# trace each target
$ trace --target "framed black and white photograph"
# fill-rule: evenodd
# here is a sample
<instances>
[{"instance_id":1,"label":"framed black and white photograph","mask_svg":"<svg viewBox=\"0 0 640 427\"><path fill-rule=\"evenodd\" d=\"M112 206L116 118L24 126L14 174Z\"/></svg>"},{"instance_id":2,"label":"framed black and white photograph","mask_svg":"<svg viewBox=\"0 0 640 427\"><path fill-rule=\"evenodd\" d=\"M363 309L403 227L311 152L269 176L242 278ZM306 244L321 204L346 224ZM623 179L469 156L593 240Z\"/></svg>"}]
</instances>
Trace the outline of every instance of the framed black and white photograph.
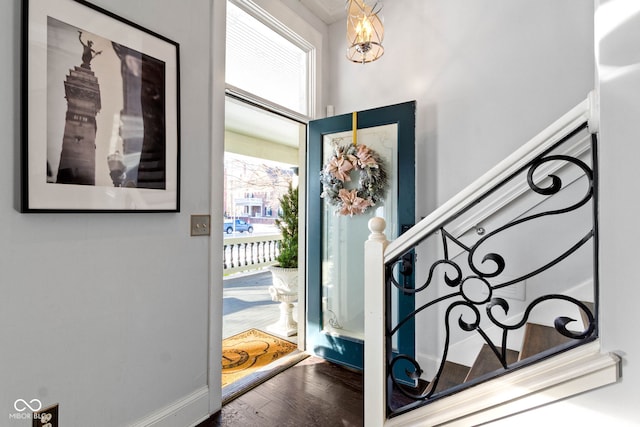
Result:
<instances>
[{"instance_id":1,"label":"framed black and white photograph","mask_svg":"<svg viewBox=\"0 0 640 427\"><path fill-rule=\"evenodd\" d=\"M87 2L79 0L23 0L22 85L21 212L179 212L180 119L179 114L179 47L177 43Z\"/></svg>"}]
</instances>

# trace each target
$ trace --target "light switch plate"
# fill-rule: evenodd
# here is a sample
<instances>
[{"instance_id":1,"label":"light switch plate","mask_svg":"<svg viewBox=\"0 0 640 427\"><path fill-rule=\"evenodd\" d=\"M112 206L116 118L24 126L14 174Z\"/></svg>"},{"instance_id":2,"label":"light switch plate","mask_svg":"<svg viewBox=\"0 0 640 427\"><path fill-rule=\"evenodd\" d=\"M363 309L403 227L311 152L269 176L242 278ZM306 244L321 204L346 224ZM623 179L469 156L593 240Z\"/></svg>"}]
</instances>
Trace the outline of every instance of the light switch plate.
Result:
<instances>
[{"instance_id":1,"label":"light switch plate","mask_svg":"<svg viewBox=\"0 0 640 427\"><path fill-rule=\"evenodd\" d=\"M191 215L191 236L205 236L210 235L210 215Z\"/></svg>"}]
</instances>

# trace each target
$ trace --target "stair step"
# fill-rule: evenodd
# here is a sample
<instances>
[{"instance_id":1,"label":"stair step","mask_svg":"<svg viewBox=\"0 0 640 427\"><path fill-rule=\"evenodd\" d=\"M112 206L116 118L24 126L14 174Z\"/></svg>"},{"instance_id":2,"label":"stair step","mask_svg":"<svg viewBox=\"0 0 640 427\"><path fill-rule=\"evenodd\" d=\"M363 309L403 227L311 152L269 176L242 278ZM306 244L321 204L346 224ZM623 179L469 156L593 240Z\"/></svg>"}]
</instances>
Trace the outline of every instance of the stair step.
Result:
<instances>
[{"instance_id":1,"label":"stair step","mask_svg":"<svg viewBox=\"0 0 640 427\"><path fill-rule=\"evenodd\" d=\"M415 399L405 396L398 388L395 384L392 387L392 391L390 401L390 407L394 409L394 410L410 404L415 403ZM404 387L412 393L418 395L424 392L424 391L428 386L428 382L427 382L419 378L418 384L415 388L406 386Z\"/></svg>"},{"instance_id":2,"label":"stair step","mask_svg":"<svg viewBox=\"0 0 640 427\"><path fill-rule=\"evenodd\" d=\"M589 302L583 301L581 302L586 305L590 311L592 315L595 315L595 306L593 302ZM585 313L581 310L580 309L581 317L582 321L585 328L589 325L589 320Z\"/></svg>"},{"instance_id":3,"label":"stair step","mask_svg":"<svg viewBox=\"0 0 640 427\"><path fill-rule=\"evenodd\" d=\"M523 341L523 346L520 355L519 360L522 360L571 341L571 339L562 335L552 327L533 323L526 323Z\"/></svg>"},{"instance_id":4,"label":"stair step","mask_svg":"<svg viewBox=\"0 0 640 427\"><path fill-rule=\"evenodd\" d=\"M484 344L479 352L473 365L467 375L465 381L469 381L496 370L503 369L502 365L495 354L487 344ZM507 349L506 360L507 358L507 364L515 363L518 359L518 351Z\"/></svg>"},{"instance_id":5,"label":"stair step","mask_svg":"<svg viewBox=\"0 0 640 427\"><path fill-rule=\"evenodd\" d=\"M470 367L460 364L454 362L446 361L442 372L436 388L436 392L440 392L463 383L464 383L470 369Z\"/></svg>"}]
</instances>

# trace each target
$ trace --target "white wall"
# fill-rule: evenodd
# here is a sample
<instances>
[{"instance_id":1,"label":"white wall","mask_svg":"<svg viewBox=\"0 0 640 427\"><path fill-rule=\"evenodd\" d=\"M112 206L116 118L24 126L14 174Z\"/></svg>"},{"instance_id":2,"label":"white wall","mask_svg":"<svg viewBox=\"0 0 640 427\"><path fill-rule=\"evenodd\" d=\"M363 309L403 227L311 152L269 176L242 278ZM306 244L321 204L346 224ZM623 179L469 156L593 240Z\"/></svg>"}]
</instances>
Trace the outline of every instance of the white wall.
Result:
<instances>
[{"instance_id":1,"label":"white wall","mask_svg":"<svg viewBox=\"0 0 640 427\"><path fill-rule=\"evenodd\" d=\"M640 425L640 408L636 399L640 378L640 341L637 337L637 303L640 299L640 273L637 267L637 243L640 239L640 230L634 226L640 215L640 195L634 188L640 177L637 162L640 157L640 129L637 124L640 113L640 54L637 43L640 38L640 3L634 0L598 0L595 18L595 35L601 103L600 180L600 209L601 333L604 350L618 353L623 358L621 382L578 399L571 402L598 412L592 417L585 416L583 420L596 421L600 425Z\"/></svg>"},{"instance_id":2,"label":"white wall","mask_svg":"<svg viewBox=\"0 0 640 427\"><path fill-rule=\"evenodd\" d=\"M603 351L618 353L622 358L622 377L619 383L505 421L497 425L536 425L534 420L557 420L559 425L612 426L640 426L640 408L637 401L638 384L640 384L640 342L637 338L637 302L640 298L640 273L637 268L637 243L640 238L640 230L634 226L640 214L640 199L634 185L640 178L636 162L640 157L640 130L637 125L640 114L640 51L637 44L640 39L640 3L635 0L596 0L595 35L601 103L600 160L600 304L600 329Z\"/></svg>"},{"instance_id":3,"label":"white wall","mask_svg":"<svg viewBox=\"0 0 640 427\"><path fill-rule=\"evenodd\" d=\"M637 391L640 380L640 342L637 337L635 312L640 293L638 289L637 248L640 232L634 221L640 216L640 203L633 184L639 181L640 133L637 123L640 116L640 49L640 3L636 0L596 0L596 6L585 0L491 1L407 0L401 2L385 1L385 54L381 60L364 66L348 63L343 56L345 44L343 22L330 27L332 60L329 103L340 113L413 99L418 101L417 128L417 179L424 190L417 195L417 214L422 217L468 184L580 101L597 85L601 91L602 117L600 155L600 273L601 307L600 332L604 352L616 352L623 357L622 379L619 383L506 419L492 425L521 426L553 425L622 426L640 425L640 408L637 404ZM599 51L597 80L594 64L594 8L595 13L595 46Z\"/></svg>"},{"instance_id":4,"label":"white wall","mask_svg":"<svg viewBox=\"0 0 640 427\"><path fill-rule=\"evenodd\" d=\"M209 238L189 238L189 214L209 213L212 199L222 199L221 189L211 187L211 136L210 75L211 51L210 36L211 2L198 0L94 0L96 4L180 43L181 55L182 134L181 213L137 214L19 214L14 208L18 190L20 127L20 0L4 1L0 21L0 54L4 58L0 78L0 127L3 131L4 156L0 158L3 185L0 191L0 425L31 425L7 419L16 399L40 399L44 405L60 403L60 426L125 426L207 386L208 371ZM216 266L211 269L212 277L222 277ZM207 406L193 416L207 416Z\"/></svg>"},{"instance_id":5,"label":"white wall","mask_svg":"<svg viewBox=\"0 0 640 427\"><path fill-rule=\"evenodd\" d=\"M593 85L592 3L584 0L544 0L540 1L486 0L405 0L384 2L383 14L385 27L384 56L378 61L364 65L351 63L344 58L346 46L344 21L330 26L331 46L330 94L327 103L335 105L336 114L416 99L418 104L416 137L417 181L425 190L417 196L417 215L421 218L462 189L587 96Z\"/></svg>"}]
</instances>

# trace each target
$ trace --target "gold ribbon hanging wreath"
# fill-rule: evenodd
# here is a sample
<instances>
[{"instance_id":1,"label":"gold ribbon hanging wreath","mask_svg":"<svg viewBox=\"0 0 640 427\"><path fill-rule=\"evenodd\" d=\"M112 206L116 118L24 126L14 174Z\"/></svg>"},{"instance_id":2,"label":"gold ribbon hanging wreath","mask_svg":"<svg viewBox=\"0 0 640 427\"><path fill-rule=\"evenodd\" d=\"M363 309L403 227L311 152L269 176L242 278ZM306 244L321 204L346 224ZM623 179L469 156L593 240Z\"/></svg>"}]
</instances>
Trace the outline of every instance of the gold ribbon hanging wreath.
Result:
<instances>
[{"instance_id":1,"label":"gold ribbon hanging wreath","mask_svg":"<svg viewBox=\"0 0 640 427\"><path fill-rule=\"evenodd\" d=\"M326 199L329 204L336 207L336 214L352 216L362 214L370 207L382 200L387 186L387 176L381 159L377 153L364 145L350 145L336 146L330 159L324 166L320 174L323 187L321 197ZM359 172L358 187L350 190L345 188L345 182L351 181L351 173L355 171Z\"/></svg>"}]
</instances>

